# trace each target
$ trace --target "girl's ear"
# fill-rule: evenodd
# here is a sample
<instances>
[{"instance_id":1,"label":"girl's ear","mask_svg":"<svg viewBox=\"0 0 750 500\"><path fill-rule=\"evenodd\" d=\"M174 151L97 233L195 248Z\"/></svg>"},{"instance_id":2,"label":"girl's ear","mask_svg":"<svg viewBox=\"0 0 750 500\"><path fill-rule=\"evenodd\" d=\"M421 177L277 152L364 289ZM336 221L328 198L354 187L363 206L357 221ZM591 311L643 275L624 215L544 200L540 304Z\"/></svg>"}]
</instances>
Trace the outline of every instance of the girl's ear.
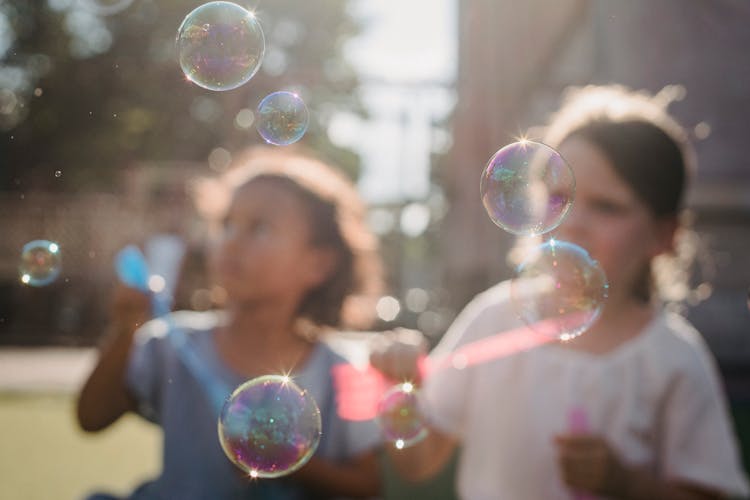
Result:
<instances>
[{"instance_id":1,"label":"girl's ear","mask_svg":"<svg viewBox=\"0 0 750 500\"><path fill-rule=\"evenodd\" d=\"M655 220L655 235L654 244L651 253L652 258L665 253L669 253L674 251L675 239L676 234L679 227L679 221L677 216L672 215L661 217Z\"/></svg>"}]
</instances>

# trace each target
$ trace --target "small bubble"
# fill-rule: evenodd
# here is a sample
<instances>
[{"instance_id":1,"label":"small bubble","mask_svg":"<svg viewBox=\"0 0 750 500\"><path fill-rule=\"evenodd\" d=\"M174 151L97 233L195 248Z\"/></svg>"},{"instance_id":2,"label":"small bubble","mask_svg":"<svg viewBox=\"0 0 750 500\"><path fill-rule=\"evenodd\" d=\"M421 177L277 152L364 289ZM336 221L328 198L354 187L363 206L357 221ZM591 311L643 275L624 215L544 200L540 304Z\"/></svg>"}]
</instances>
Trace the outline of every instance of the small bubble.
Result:
<instances>
[{"instance_id":1,"label":"small bubble","mask_svg":"<svg viewBox=\"0 0 750 500\"><path fill-rule=\"evenodd\" d=\"M62 174L63 173L59 170L56 170L54 174L56 178L60 178Z\"/></svg>"},{"instance_id":2,"label":"small bubble","mask_svg":"<svg viewBox=\"0 0 750 500\"><path fill-rule=\"evenodd\" d=\"M61 268L61 262L60 249L58 244L54 242L46 240L34 240L23 246L21 257L21 262L19 266L19 278L22 283L33 286L43 286L52 282L59 276Z\"/></svg>"},{"instance_id":3,"label":"small bubble","mask_svg":"<svg viewBox=\"0 0 750 500\"><path fill-rule=\"evenodd\" d=\"M43 92L44 91L40 88L35 88L34 92L34 96L38 97L42 96Z\"/></svg>"},{"instance_id":4,"label":"small bubble","mask_svg":"<svg viewBox=\"0 0 750 500\"><path fill-rule=\"evenodd\" d=\"M268 143L280 146L288 145L300 140L307 130L309 123L309 112L303 100L294 92L280 91L267 95L260 103L258 107L256 128L263 139Z\"/></svg>"},{"instance_id":5,"label":"small bubble","mask_svg":"<svg viewBox=\"0 0 750 500\"><path fill-rule=\"evenodd\" d=\"M398 449L402 449L423 439L427 434L426 423L419 408L415 387L410 383L406 382L392 387L383 395L378 405L376 421L380 427L383 437Z\"/></svg>"}]
</instances>

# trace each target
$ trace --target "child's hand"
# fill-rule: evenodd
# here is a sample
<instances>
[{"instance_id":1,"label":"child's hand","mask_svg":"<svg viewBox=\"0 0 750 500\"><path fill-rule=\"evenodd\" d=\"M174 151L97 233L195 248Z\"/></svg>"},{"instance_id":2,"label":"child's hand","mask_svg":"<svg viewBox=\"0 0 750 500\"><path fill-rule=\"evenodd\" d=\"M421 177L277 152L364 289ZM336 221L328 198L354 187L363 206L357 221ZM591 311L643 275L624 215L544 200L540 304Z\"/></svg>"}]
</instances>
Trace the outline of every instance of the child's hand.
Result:
<instances>
[{"instance_id":1,"label":"child's hand","mask_svg":"<svg viewBox=\"0 0 750 500\"><path fill-rule=\"evenodd\" d=\"M118 285L114 290L112 299L111 308L112 322L118 331L133 332L151 317L151 304L149 295L133 288L122 285Z\"/></svg>"},{"instance_id":2,"label":"child's hand","mask_svg":"<svg viewBox=\"0 0 750 500\"><path fill-rule=\"evenodd\" d=\"M627 485L627 470L607 442L601 437L589 434L557 435L555 441L558 451L558 462L563 480L572 490L603 495L621 494Z\"/></svg>"},{"instance_id":3,"label":"child's hand","mask_svg":"<svg viewBox=\"0 0 750 500\"><path fill-rule=\"evenodd\" d=\"M419 371L419 362L424 356L428 349L427 343L421 332L414 330L400 328L395 330L383 333L372 343L370 357L370 364L388 378L397 381L410 381L418 384L421 380L421 375Z\"/></svg>"}]
</instances>

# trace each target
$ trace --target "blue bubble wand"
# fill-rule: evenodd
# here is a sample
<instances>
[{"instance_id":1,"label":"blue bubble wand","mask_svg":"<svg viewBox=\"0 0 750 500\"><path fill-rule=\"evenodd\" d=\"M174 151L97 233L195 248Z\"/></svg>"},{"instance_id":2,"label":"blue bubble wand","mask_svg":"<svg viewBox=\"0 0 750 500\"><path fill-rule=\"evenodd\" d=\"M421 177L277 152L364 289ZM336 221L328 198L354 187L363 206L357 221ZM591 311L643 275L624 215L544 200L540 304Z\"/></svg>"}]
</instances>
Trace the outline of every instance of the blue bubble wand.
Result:
<instances>
[{"instance_id":1,"label":"blue bubble wand","mask_svg":"<svg viewBox=\"0 0 750 500\"><path fill-rule=\"evenodd\" d=\"M171 314L171 307L173 298L167 287L157 292L153 291L149 286L149 280L151 276L146 258L138 247L134 245L128 245L117 253L115 260L115 267L117 276L123 284L150 295L153 318L159 318L167 323L167 338L176 351L178 357L203 388L218 417L221 412L224 403L232 392L231 388L207 368L204 361L199 357L184 330L176 325Z\"/></svg>"}]
</instances>

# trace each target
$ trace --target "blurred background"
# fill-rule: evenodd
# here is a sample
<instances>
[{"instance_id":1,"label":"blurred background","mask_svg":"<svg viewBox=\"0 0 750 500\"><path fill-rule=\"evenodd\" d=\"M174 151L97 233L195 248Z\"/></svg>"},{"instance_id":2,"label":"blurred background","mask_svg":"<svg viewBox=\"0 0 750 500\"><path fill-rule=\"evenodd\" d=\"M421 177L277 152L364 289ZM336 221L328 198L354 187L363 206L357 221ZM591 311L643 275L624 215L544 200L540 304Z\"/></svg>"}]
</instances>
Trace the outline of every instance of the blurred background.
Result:
<instances>
[{"instance_id":1,"label":"blurred background","mask_svg":"<svg viewBox=\"0 0 750 500\"><path fill-rule=\"evenodd\" d=\"M202 224L186 215L192 208L185 187L190 178L220 174L242 148L263 142L254 128L255 110L262 96L277 90L294 90L302 96L311 111L311 124L301 144L340 165L355 179L370 205L370 224L381 237L389 276L389 292L378 304L379 328L417 327L436 341L461 307L476 293L513 274L505 259L513 238L492 224L481 205L478 193L480 171L495 151L546 119L566 87L591 83L618 83L655 92L670 84L678 98L670 110L690 130L699 157L699 171L688 201L702 244L685 313L701 331L719 360L747 460L750 456L750 315L747 304L750 281L750 171L747 148L750 84L750 4L743 0L628 0L525 0L408 0L236 1L255 11L266 35L267 49L261 69L246 85L228 92L210 92L186 81L175 59L175 33L185 15L203 2L179 0L0 0L0 342L0 434L9 443L0 450L0 498L74 498L93 485L127 489L159 465L155 430L128 418L108 438L76 436L69 413L72 393L86 373L105 324L110 291L114 283L113 256L123 246L164 230L180 231L199 260ZM62 251L63 272L53 284L38 288L22 285L17 274L21 248L28 241L41 238L58 242ZM204 283L198 278L178 301L181 307L208 308ZM79 450L84 461L62 465L67 449ZM49 472L53 494L43 493L38 478ZM42 473L30 464L35 460L55 461ZM108 450L121 458L101 463Z\"/></svg>"}]
</instances>

